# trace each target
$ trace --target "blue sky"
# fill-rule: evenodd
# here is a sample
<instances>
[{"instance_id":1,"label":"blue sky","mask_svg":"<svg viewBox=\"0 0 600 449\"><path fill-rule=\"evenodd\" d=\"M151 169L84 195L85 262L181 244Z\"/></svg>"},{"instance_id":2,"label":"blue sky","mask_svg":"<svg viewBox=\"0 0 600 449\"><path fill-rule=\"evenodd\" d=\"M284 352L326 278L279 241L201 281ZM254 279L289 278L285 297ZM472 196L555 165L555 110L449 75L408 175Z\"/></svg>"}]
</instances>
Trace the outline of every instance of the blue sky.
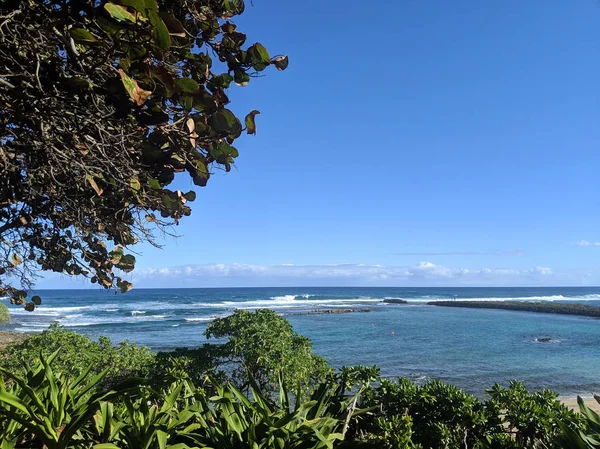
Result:
<instances>
[{"instance_id":1,"label":"blue sky","mask_svg":"<svg viewBox=\"0 0 600 449\"><path fill-rule=\"evenodd\" d=\"M135 281L139 287L270 285L600 285L600 107L600 3L596 0L463 1L449 2L410 0L377 3L378 11L357 0L288 2L256 0L236 22L252 41L260 41L274 54L289 54L291 64L285 73L272 70L246 87L230 89L233 108L240 115L259 108L257 136L246 136L237 143L241 154L233 171L214 175L195 201L192 215L175 230L183 237L162 239L163 250L140 245ZM60 278L47 278L38 287L86 286ZM189 180L177 181L182 191L194 187Z\"/></svg>"}]
</instances>

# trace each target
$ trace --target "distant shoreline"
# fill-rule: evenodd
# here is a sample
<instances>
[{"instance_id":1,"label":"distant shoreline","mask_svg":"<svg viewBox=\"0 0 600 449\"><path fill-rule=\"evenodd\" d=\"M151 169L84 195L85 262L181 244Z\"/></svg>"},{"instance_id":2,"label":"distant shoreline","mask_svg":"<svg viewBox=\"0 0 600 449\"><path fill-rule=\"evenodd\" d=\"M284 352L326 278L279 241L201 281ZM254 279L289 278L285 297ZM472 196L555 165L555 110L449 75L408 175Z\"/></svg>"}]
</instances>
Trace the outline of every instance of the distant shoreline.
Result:
<instances>
[{"instance_id":1,"label":"distant shoreline","mask_svg":"<svg viewBox=\"0 0 600 449\"><path fill-rule=\"evenodd\" d=\"M429 305L444 307L480 308L487 309L498 309L529 312L572 315L584 316L600 318L600 307L573 303L568 304L545 301L532 302L528 301L454 301L434 301L426 303Z\"/></svg>"}]
</instances>

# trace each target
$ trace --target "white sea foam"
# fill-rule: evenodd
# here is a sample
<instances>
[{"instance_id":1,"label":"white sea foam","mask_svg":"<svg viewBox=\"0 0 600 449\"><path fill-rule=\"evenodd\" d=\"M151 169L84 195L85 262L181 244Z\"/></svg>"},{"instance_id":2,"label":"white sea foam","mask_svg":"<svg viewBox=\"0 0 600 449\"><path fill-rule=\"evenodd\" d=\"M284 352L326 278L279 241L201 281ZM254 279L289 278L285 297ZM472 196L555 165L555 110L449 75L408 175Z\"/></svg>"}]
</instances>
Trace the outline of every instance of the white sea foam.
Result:
<instances>
[{"instance_id":1,"label":"white sea foam","mask_svg":"<svg viewBox=\"0 0 600 449\"><path fill-rule=\"evenodd\" d=\"M316 295L306 294L297 294L295 295L290 295L276 296L270 297L271 300L280 301L292 301L297 299L298 298L302 298L307 299Z\"/></svg>"},{"instance_id":2,"label":"white sea foam","mask_svg":"<svg viewBox=\"0 0 600 449\"><path fill-rule=\"evenodd\" d=\"M570 297L565 297L561 295L554 295L550 296L541 296L519 297L501 297L479 298L466 298L461 297L451 298L439 298L441 297L424 299L420 298L405 298L411 302L428 302L451 301L453 300L462 301L490 302L495 301L550 301L563 300L582 301L581 297L572 298Z\"/></svg>"},{"instance_id":3,"label":"white sea foam","mask_svg":"<svg viewBox=\"0 0 600 449\"><path fill-rule=\"evenodd\" d=\"M146 314L146 311L134 310L132 312L131 310L131 315L134 316Z\"/></svg>"},{"instance_id":4,"label":"white sea foam","mask_svg":"<svg viewBox=\"0 0 600 449\"><path fill-rule=\"evenodd\" d=\"M211 317L196 317L192 318L185 318L184 321L189 322L204 322L213 320L213 318Z\"/></svg>"}]
</instances>

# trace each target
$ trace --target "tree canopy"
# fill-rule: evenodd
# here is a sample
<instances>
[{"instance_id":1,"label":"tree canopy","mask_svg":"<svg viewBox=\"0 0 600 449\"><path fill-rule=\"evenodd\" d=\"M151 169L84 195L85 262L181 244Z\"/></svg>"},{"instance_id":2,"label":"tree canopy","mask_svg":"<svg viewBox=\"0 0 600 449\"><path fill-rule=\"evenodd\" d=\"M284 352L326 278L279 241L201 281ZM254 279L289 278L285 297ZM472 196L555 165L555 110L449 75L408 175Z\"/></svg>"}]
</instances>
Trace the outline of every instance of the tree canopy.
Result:
<instances>
[{"instance_id":1,"label":"tree canopy","mask_svg":"<svg viewBox=\"0 0 600 449\"><path fill-rule=\"evenodd\" d=\"M249 374L264 389L273 389L281 379L288 388L297 395L309 390L319 381L325 378L329 371L328 365L324 359L312 353L312 343L310 339L297 333L286 319L270 309L261 309L254 312L243 310L237 310L230 316L215 319L208 324L205 334L207 338L228 339L224 343L217 345L205 344L205 350L212 346L211 356L215 367L225 370L232 381L242 390L247 390L250 386Z\"/></svg>"},{"instance_id":2,"label":"tree canopy","mask_svg":"<svg viewBox=\"0 0 600 449\"><path fill-rule=\"evenodd\" d=\"M47 0L43 1L15 0L0 3L0 205L0 296L8 295L12 302L33 310L41 298L25 299L38 269L73 275L84 275L105 288L116 288L125 293L133 286L121 276L135 268L135 257L126 250L138 241L153 241L153 230L165 230L189 214L197 193L168 189L178 173L186 173L196 186L205 186L215 169L229 171L239 152L232 144L245 131L254 135L257 110L249 111L243 123L229 108L228 89L233 82L240 87L271 65L282 71L289 64L286 56L272 57L261 43L246 44L246 35L230 20L244 11L244 0Z\"/></svg>"}]
</instances>

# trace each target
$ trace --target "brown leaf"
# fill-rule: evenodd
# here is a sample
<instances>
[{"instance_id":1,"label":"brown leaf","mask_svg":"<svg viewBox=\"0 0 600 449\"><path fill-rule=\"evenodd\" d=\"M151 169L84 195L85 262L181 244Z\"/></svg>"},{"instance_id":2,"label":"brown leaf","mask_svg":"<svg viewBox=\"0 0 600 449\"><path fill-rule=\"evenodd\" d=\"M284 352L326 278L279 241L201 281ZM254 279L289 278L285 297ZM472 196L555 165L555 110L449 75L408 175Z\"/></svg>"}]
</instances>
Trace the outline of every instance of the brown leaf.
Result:
<instances>
[{"instance_id":1,"label":"brown leaf","mask_svg":"<svg viewBox=\"0 0 600 449\"><path fill-rule=\"evenodd\" d=\"M121 69L119 69L119 73L123 84L126 90L137 105L139 106L145 103L149 96L152 92L143 89L139 87L137 82L131 78Z\"/></svg>"},{"instance_id":2,"label":"brown leaf","mask_svg":"<svg viewBox=\"0 0 600 449\"><path fill-rule=\"evenodd\" d=\"M279 56L281 57L276 57L271 60L271 63L276 66L277 70L281 71L285 70L288 66L289 63L288 56Z\"/></svg>"},{"instance_id":3,"label":"brown leaf","mask_svg":"<svg viewBox=\"0 0 600 449\"><path fill-rule=\"evenodd\" d=\"M176 19L172 17L168 14L163 12L159 12L159 15L165 24L169 32L169 34L180 37L186 37L186 31L182 24Z\"/></svg>"},{"instance_id":4,"label":"brown leaf","mask_svg":"<svg viewBox=\"0 0 600 449\"><path fill-rule=\"evenodd\" d=\"M90 185L98 195L99 196L101 196L103 192L103 191L97 184L94 179L92 175L88 174L87 176L86 174L86 179L89 183Z\"/></svg>"},{"instance_id":5,"label":"brown leaf","mask_svg":"<svg viewBox=\"0 0 600 449\"><path fill-rule=\"evenodd\" d=\"M194 147L196 146L196 141L197 137L199 137L197 133L195 131L195 125L196 127L194 120L191 118L186 121L186 127L187 127L190 134L190 142L193 148Z\"/></svg>"}]
</instances>

